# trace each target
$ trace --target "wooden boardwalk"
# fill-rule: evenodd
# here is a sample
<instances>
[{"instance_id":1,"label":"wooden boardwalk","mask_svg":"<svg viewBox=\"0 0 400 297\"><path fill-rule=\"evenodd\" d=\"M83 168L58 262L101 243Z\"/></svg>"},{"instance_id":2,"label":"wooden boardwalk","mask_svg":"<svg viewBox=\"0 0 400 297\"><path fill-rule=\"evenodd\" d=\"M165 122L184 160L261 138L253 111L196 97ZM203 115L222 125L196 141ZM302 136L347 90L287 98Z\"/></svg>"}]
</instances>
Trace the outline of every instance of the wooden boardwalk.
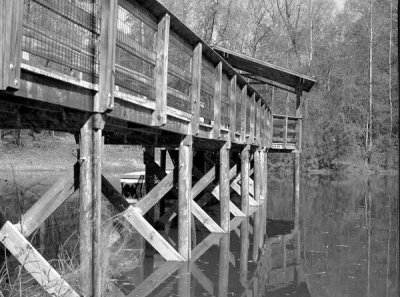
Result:
<instances>
[{"instance_id":1,"label":"wooden boardwalk","mask_svg":"<svg viewBox=\"0 0 400 297\"><path fill-rule=\"evenodd\" d=\"M294 201L299 202L299 159L302 125L301 94L310 90L315 81L312 77L307 76L219 48L212 49L162 5L154 0L93 0L83 1L61 0L0 0L0 129L46 129L73 133L79 145L77 163L14 225L8 222L0 229L0 240L49 293L64 296L79 296L25 239L31 234L69 197L78 189L80 194L80 247L82 279L88 280L80 288L86 296L101 296L101 195L106 196L121 213L121 220L126 228L135 228L166 260L189 261L192 257L193 215L211 232L229 232L231 216L248 216L254 208L265 205L267 197L267 152L294 152L295 178ZM144 158L146 169L146 196L134 206L130 205L102 174L101 163L104 144L120 144L141 145L145 147ZM263 98L254 85L268 85L297 94L295 116L273 114L268 104L270 98ZM167 225L174 217L178 217L178 250L174 249L143 216L149 212L153 221ZM220 201L220 222L215 222L202 208L213 196ZM176 203L169 210L159 209L158 204L167 193L176 197ZM176 168L167 175L165 164L167 151ZM231 190L241 194L241 205L235 205L230 199ZM156 147L165 149L156 163L154 151ZM160 182L155 184L156 176Z\"/></svg>"}]
</instances>

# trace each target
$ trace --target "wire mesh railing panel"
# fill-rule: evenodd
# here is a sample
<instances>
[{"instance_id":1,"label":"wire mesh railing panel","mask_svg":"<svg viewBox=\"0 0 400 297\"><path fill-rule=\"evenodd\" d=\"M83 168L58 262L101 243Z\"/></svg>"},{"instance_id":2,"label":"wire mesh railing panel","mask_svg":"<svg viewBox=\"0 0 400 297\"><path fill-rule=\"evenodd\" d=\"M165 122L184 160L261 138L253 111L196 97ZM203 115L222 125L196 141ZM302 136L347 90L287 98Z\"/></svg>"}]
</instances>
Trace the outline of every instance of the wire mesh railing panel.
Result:
<instances>
[{"instance_id":1,"label":"wire mesh railing panel","mask_svg":"<svg viewBox=\"0 0 400 297\"><path fill-rule=\"evenodd\" d=\"M93 82L98 70L98 60L99 56L98 41L100 26L100 7L97 0L92 0L75 2L64 0L24 0L23 28L22 45L24 63L39 67L44 67L48 70L54 71L88 80Z\"/></svg>"},{"instance_id":2,"label":"wire mesh railing panel","mask_svg":"<svg viewBox=\"0 0 400 297\"><path fill-rule=\"evenodd\" d=\"M142 12L140 7L133 1L119 1L117 17L117 24L116 69L115 84L123 91L138 96L144 97L150 100L155 100L154 76L154 72L156 60L155 46L156 30L156 21L147 16Z\"/></svg>"}]
</instances>

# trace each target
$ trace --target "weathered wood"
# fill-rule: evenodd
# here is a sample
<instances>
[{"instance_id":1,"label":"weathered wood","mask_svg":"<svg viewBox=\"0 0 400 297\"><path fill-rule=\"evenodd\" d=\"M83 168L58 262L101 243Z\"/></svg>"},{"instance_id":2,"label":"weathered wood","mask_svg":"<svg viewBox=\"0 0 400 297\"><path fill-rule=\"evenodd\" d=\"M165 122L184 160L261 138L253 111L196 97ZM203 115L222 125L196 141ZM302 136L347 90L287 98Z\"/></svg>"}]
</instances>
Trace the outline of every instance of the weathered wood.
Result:
<instances>
[{"instance_id":1,"label":"weathered wood","mask_svg":"<svg viewBox=\"0 0 400 297\"><path fill-rule=\"evenodd\" d=\"M236 106L237 80L237 76L235 75L231 78L229 88L229 95L230 101L229 106L229 110L230 126L229 124L230 132L230 137L231 141L235 140L236 124Z\"/></svg>"},{"instance_id":2,"label":"weathered wood","mask_svg":"<svg viewBox=\"0 0 400 297\"><path fill-rule=\"evenodd\" d=\"M190 268L190 272L191 274L194 278L203 288L210 296L214 296L214 283L204 274L202 270L200 270L196 264L192 262ZM182 296L194 296L196 295L192 293L189 295L179 295Z\"/></svg>"},{"instance_id":3,"label":"weathered wood","mask_svg":"<svg viewBox=\"0 0 400 297\"><path fill-rule=\"evenodd\" d=\"M298 230L299 224L299 218L300 212L299 214L300 202L300 153L296 152L294 153L293 154L293 188L293 206L294 222L295 230Z\"/></svg>"},{"instance_id":4,"label":"weathered wood","mask_svg":"<svg viewBox=\"0 0 400 297\"><path fill-rule=\"evenodd\" d=\"M220 150L219 159L220 159L219 170L220 199L220 220L221 227L225 232L229 232L230 214L229 208L230 194L230 190L229 167L229 162L230 146L231 146L230 142L226 142Z\"/></svg>"},{"instance_id":5,"label":"weathered wood","mask_svg":"<svg viewBox=\"0 0 400 297\"><path fill-rule=\"evenodd\" d=\"M93 140L92 161L93 171L92 175L93 181L93 189L92 193L93 197L93 219L92 223L93 235L93 268L93 297L101 297L102 295L103 284L102 279L103 269L102 245L103 245L101 225L102 225L102 205L101 200L102 196L101 187L101 167L103 148L102 129L92 130ZM100 115L100 114L94 115L94 122L96 117Z\"/></svg>"},{"instance_id":6,"label":"weathered wood","mask_svg":"<svg viewBox=\"0 0 400 297\"><path fill-rule=\"evenodd\" d=\"M211 232L214 233L224 233L224 230L204 211L196 202L192 200L191 207L192 214Z\"/></svg>"},{"instance_id":7,"label":"weathered wood","mask_svg":"<svg viewBox=\"0 0 400 297\"><path fill-rule=\"evenodd\" d=\"M125 219L151 244L160 254L165 260L170 261L184 261L185 259L164 239L143 217L138 210L131 206L123 213Z\"/></svg>"},{"instance_id":8,"label":"weathered wood","mask_svg":"<svg viewBox=\"0 0 400 297\"><path fill-rule=\"evenodd\" d=\"M261 137L262 133L261 114L261 100L258 100L256 104L256 120L255 127L255 141L256 145L260 146L262 142L260 141L262 141Z\"/></svg>"},{"instance_id":9,"label":"weathered wood","mask_svg":"<svg viewBox=\"0 0 400 297\"><path fill-rule=\"evenodd\" d=\"M248 145L242 150L241 155L241 208L242 212L248 216L249 214L249 165L250 167L249 160L249 147Z\"/></svg>"},{"instance_id":10,"label":"weathered wood","mask_svg":"<svg viewBox=\"0 0 400 297\"><path fill-rule=\"evenodd\" d=\"M288 140L288 119L287 117L285 118L284 131L283 144L284 148L286 148Z\"/></svg>"},{"instance_id":11,"label":"weathered wood","mask_svg":"<svg viewBox=\"0 0 400 297\"><path fill-rule=\"evenodd\" d=\"M163 179L147 194L141 199L139 200L135 206L140 212L140 213L144 214L147 212L174 187L174 171L172 171Z\"/></svg>"},{"instance_id":12,"label":"weathered wood","mask_svg":"<svg viewBox=\"0 0 400 297\"><path fill-rule=\"evenodd\" d=\"M168 64L168 51L169 43L170 21L170 17L167 13L159 23L158 27L156 49L157 57L156 61L156 65L154 73L155 77L154 79L155 83L156 95L156 103L155 110L152 116L152 124L155 126L161 126L167 124L167 116L166 112L167 106L167 86Z\"/></svg>"},{"instance_id":13,"label":"weathered wood","mask_svg":"<svg viewBox=\"0 0 400 297\"><path fill-rule=\"evenodd\" d=\"M260 155L264 153L259 149L257 149L254 153L254 198L257 203L260 203L261 199L261 189L262 183L261 168L262 164L261 163L261 159Z\"/></svg>"},{"instance_id":14,"label":"weathered wood","mask_svg":"<svg viewBox=\"0 0 400 297\"><path fill-rule=\"evenodd\" d=\"M202 45L200 42L195 48L193 52L192 65L192 74L191 97L192 112L191 127L191 134L196 136L199 132L200 109L201 101L200 102L201 84L202 54Z\"/></svg>"},{"instance_id":15,"label":"weathered wood","mask_svg":"<svg viewBox=\"0 0 400 297\"><path fill-rule=\"evenodd\" d=\"M74 169L70 170L51 187L22 217L19 223L19 229L24 236L27 237L33 233L65 200L73 194L76 190L74 179Z\"/></svg>"},{"instance_id":16,"label":"weathered wood","mask_svg":"<svg viewBox=\"0 0 400 297\"><path fill-rule=\"evenodd\" d=\"M230 252L230 233L228 233L223 236L220 240L220 244L219 265L219 271L218 292L218 296L228 296L229 273L229 258L228 256Z\"/></svg>"},{"instance_id":17,"label":"weathered wood","mask_svg":"<svg viewBox=\"0 0 400 297\"><path fill-rule=\"evenodd\" d=\"M216 169L214 165L200 180L199 179L193 187L191 191L193 200L195 198L205 189L212 183L216 176Z\"/></svg>"},{"instance_id":18,"label":"weathered wood","mask_svg":"<svg viewBox=\"0 0 400 297\"><path fill-rule=\"evenodd\" d=\"M11 1L7 0L0 0L0 41L1 39L0 48L0 90L4 90L8 88L15 89L19 89L20 85L20 72L21 58L22 26L24 6L24 0L15 0Z\"/></svg>"},{"instance_id":19,"label":"weathered wood","mask_svg":"<svg viewBox=\"0 0 400 297\"><path fill-rule=\"evenodd\" d=\"M247 117L246 113L248 101L247 92L247 85L245 85L242 90L241 95L241 131L241 142L244 143L246 142L246 115Z\"/></svg>"},{"instance_id":20,"label":"weathered wood","mask_svg":"<svg viewBox=\"0 0 400 297\"><path fill-rule=\"evenodd\" d=\"M249 218L247 218L241 223L240 232L240 280L242 285L246 286L247 284L248 263L249 243Z\"/></svg>"},{"instance_id":21,"label":"weathered wood","mask_svg":"<svg viewBox=\"0 0 400 297\"><path fill-rule=\"evenodd\" d=\"M99 49L99 90L95 97L93 111L96 112L102 113L108 110L113 110L114 98L115 65L116 40L117 24L118 0L100 0L101 16L100 40Z\"/></svg>"},{"instance_id":22,"label":"weathered wood","mask_svg":"<svg viewBox=\"0 0 400 297\"><path fill-rule=\"evenodd\" d=\"M190 291L191 285L191 279L190 266L189 268L190 263L184 263L179 269L178 289L178 296L191 296L191 289Z\"/></svg>"},{"instance_id":23,"label":"weathered wood","mask_svg":"<svg viewBox=\"0 0 400 297\"><path fill-rule=\"evenodd\" d=\"M75 297L79 296L71 287L43 257L11 223L7 221L0 230L0 241L16 258L22 266L43 288L49 295L60 296Z\"/></svg>"},{"instance_id":24,"label":"weathered wood","mask_svg":"<svg viewBox=\"0 0 400 297\"><path fill-rule=\"evenodd\" d=\"M221 120L221 106L222 86L222 62L218 63L214 70L214 116L213 121L214 119L213 130L213 137L216 139L220 138Z\"/></svg>"},{"instance_id":25,"label":"weathered wood","mask_svg":"<svg viewBox=\"0 0 400 297\"><path fill-rule=\"evenodd\" d=\"M253 245L252 258L254 262L257 262L258 258L259 241L261 240L261 234L260 234L262 226L261 223L262 209L260 208L255 212L254 219L253 238Z\"/></svg>"},{"instance_id":26,"label":"weathered wood","mask_svg":"<svg viewBox=\"0 0 400 297\"><path fill-rule=\"evenodd\" d=\"M259 206L259 203L251 196L254 196L254 191L252 187L251 186L250 181L252 181L249 177L249 186L248 190L249 190L248 200L249 206L255 207ZM242 191L241 192L241 187L237 182L233 181L234 182L231 182L230 186L237 194L241 195Z\"/></svg>"},{"instance_id":27,"label":"weathered wood","mask_svg":"<svg viewBox=\"0 0 400 297\"><path fill-rule=\"evenodd\" d=\"M84 294L88 296L92 296L92 285L93 281L92 272L92 258L93 244L92 239L93 203L93 193L92 150L93 147L91 119L90 118L80 130L79 150L80 172L79 178L80 182L80 193L79 240L80 264L80 279L85 280L81 285L81 289Z\"/></svg>"},{"instance_id":28,"label":"weathered wood","mask_svg":"<svg viewBox=\"0 0 400 297\"><path fill-rule=\"evenodd\" d=\"M223 235L222 233L211 233L200 242L192 251L192 256L191 263L193 263L201 257L211 246L216 245L217 245L220 239Z\"/></svg>"},{"instance_id":29,"label":"weathered wood","mask_svg":"<svg viewBox=\"0 0 400 297\"><path fill-rule=\"evenodd\" d=\"M186 136L182 141L179 148L179 171L178 188L179 194L178 201L179 205L178 210L178 249L179 253L184 259L186 261L190 260L191 254L191 204L192 198L191 194L192 184L192 172L193 150L192 148L193 142L192 136Z\"/></svg>"},{"instance_id":30,"label":"weathered wood","mask_svg":"<svg viewBox=\"0 0 400 297\"><path fill-rule=\"evenodd\" d=\"M149 295L177 271L183 264L182 262L166 262L159 267L149 276L142 282L135 287L135 289L126 297L145 297Z\"/></svg>"},{"instance_id":31,"label":"weathered wood","mask_svg":"<svg viewBox=\"0 0 400 297\"><path fill-rule=\"evenodd\" d=\"M248 141L249 144L253 144L254 143L255 131L255 115L256 117L255 108L256 103L255 100L255 94L254 92L251 96L250 101L250 133Z\"/></svg>"}]
</instances>

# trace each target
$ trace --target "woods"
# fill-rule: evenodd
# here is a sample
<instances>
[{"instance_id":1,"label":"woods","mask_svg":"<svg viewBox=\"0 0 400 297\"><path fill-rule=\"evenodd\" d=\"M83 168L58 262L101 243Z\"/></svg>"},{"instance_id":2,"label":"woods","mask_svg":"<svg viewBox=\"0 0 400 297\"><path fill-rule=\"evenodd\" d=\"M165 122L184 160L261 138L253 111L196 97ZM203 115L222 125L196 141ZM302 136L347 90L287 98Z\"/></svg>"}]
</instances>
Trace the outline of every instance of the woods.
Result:
<instances>
[{"instance_id":1,"label":"woods","mask_svg":"<svg viewBox=\"0 0 400 297\"><path fill-rule=\"evenodd\" d=\"M397 29L398 11L397 2L390 0L347 0L341 10L334 0L277 0L273 1L259 0L246 1L224 0L195 1L189 0L162 0L167 7L204 40L212 45L221 46L281 66L315 76L318 82L311 93L305 95L303 103L304 130L303 137L303 162L308 169L341 169L347 166L354 167L366 167L372 169L396 168L397 160L398 136L398 33ZM268 97L274 113L295 115L295 95L276 89L262 87L259 91Z\"/></svg>"}]
</instances>

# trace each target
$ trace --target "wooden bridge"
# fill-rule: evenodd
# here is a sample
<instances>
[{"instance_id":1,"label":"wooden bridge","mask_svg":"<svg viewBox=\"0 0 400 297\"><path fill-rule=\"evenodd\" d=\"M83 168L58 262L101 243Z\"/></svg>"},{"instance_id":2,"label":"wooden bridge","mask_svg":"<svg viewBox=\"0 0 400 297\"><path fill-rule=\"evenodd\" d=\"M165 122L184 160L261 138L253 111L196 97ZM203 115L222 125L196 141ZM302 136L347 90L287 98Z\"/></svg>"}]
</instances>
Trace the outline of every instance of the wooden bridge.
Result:
<instances>
[{"instance_id":1,"label":"wooden bridge","mask_svg":"<svg viewBox=\"0 0 400 297\"><path fill-rule=\"evenodd\" d=\"M79 144L79 154L76 165L41 198L22 218L18 224L6 223L0 231L0 240L47 291L58 296L79 296L30 244L25 238L31 234L69 197L79 189L80 193L80 247L82 279L86 280L80 287L85 296L101 296L101 227L101 195L106 196L120 212L124 226L138 230L166 260L188 261L192 258L191 232L194 215L210 232L230 232L231 216L247 216L257 207L266 207L267 191L267 152L294 152L295 178L294 198L297 204L299 197L299 154L301 150L301 97L303 92L308 92L315 82L314 78L219 48L211 48L162 5L152 0L0 0L0 129L47 129L74 133ZM134 206L130 205L101 173L102 144L120 144L141 145L146 148L144 155L147 195ZM268 104L269 98L264 98L256 88L260 85L268 85L297 94L296 115L274 115ZM167 224L174 216L178 217L178 250L174 249L143 216L152 209L152 220ZM220 222L216 222L201 208L212 196L220 200ZM155 206L169 192L176 197L176 204L168 210L158 210ZM171 173L166 174L165 160L167 150L175 166ZM241 195L241 205L235 205L230 199L231 189ZM154 151L155 147L164 148L160 162L155 162ZM155 176L161 181L154 184Z\"/></svg>"}]
</instances>

